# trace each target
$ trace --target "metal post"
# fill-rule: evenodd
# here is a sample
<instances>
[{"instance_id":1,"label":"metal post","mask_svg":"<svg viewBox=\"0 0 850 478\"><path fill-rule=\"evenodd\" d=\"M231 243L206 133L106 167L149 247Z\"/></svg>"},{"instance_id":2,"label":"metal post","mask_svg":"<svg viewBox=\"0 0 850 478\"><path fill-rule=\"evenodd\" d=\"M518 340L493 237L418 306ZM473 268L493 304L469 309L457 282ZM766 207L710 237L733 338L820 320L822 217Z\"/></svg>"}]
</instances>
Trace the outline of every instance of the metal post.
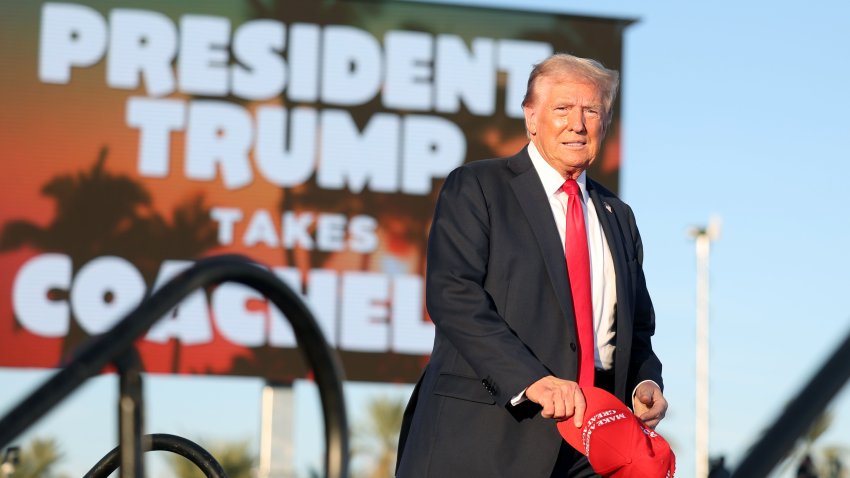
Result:
<instances>
[{"instance_id":1,"label":"metal post","mask_svg":"<svg viewBox=\"0 0 850 478\"><path fill-rule=\"evenodd\" d=\"M119 382L120 391L118 411L119 432L120 478L144 478L143 447L142 439L143 431L143 414L142 380L141 376L142 366L139 355L135 347L131 347L114 362L119 372Z\"/></svg>"},{"instance_id":2,"label":"metal post","mask_svg":"<svg viewBox=\"0 0 850 478\"><path fill-rule=\"evenodd\" d=\"M293 384L279 384L267 383L262 392L262 422L260 446L259 478L292 478L296 475L295 470L295 452L294 437L295 405Z\"/></svg>"},{"instance_id":3,"label":"metal post","mask_svg":"<svg viewBox=\"0 0 850 478\"><path fill-rule=\"evenodd\" d=\"M696 415L695 432L696 478L707 478L709 473L709 269L710 247L711 242L719 237L720 223L718 218L712 218L708 227L693 227L688 234L695 239L697 272L696 309Z\"/></svg>"}]
</instances>

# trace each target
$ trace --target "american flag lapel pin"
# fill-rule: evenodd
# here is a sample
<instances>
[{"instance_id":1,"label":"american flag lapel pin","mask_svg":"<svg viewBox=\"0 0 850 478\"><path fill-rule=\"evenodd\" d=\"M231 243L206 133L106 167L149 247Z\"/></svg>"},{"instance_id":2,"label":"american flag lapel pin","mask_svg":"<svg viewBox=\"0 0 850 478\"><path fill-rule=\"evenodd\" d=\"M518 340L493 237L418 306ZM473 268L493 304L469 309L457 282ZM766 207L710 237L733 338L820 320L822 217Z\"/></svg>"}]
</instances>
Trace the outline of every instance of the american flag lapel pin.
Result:
<instances>
[{"instance_id":1,"label":"american flag lapel pin","mask_svg":"<svg viewBox=\"0 0 850 478\"><path fill-rule=\"evenodd\" d=\"M606 202L603 202L603 204L605 208L608 212L609 213L613 213L612 207Z\"/></svg>"}]
</instances>

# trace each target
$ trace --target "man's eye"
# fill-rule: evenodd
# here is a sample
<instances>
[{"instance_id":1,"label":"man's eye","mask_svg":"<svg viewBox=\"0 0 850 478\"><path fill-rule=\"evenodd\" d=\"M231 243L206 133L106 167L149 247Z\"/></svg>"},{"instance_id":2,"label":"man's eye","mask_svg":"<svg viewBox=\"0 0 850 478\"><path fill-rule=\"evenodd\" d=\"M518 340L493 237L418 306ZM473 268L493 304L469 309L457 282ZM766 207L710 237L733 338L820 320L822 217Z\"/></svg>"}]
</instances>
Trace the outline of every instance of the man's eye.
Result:
<instances>
[{"instance_id":1,"label":"man's eye","mask_svg":"<svg viewBox=\"0 0 850 478\"><path fill-rule=\"evenodd\" d=\"M593 118L598 118L599 116L599 111L594 109L587 109L586 112L587 116Z\"/></svg>"}]
</instances>

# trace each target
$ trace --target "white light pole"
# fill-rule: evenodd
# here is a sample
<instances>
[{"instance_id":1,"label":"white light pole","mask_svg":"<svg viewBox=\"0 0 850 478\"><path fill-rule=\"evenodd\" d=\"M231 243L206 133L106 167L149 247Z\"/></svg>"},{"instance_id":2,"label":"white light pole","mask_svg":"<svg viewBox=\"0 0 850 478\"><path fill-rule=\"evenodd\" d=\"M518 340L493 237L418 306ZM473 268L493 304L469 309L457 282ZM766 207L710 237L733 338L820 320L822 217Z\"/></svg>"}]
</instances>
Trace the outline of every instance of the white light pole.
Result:
<instances>
[{"instance_id":1,"label":"white light pole","mask_svg":"<svg viewBox=\"0 0 850 478\"><path fill-rule=\"evenodd\" d=\"M716 217L711 217L708 227L692 227L689 231L689 236L695 239L697 267L696 320L696 424L695 428L696 468L695 478L707 478L709 471L709 458L708 454L709 446L709 266L710 246L711 242L718 239L720 231L720 220Z\"/></svg>"}]
</instances>

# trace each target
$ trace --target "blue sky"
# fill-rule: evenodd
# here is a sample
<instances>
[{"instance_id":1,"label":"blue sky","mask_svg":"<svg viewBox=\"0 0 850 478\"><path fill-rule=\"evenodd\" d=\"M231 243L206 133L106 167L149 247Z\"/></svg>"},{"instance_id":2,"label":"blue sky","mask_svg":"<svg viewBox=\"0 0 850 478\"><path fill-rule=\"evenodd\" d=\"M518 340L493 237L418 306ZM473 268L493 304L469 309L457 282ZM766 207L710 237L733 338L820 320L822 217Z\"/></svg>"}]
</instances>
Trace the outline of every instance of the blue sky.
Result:
<instances>
[{"instance_id":1,"label":"blue sky","mask_svg":"<svg viewBox=\"0 0 850 478\"><path fill-rule=\"evenodd\" d=\"M711 264L711 454L724 454L734 464L804 381L850 331L850 253L850 199L846 179L850 174L850 88L849 29L850 5L844 2L730 1L703 2L584 0L565 1L465 0L450 3L632 18L640 20L625 32L621 195L634 208L645 244L645 270L657 313L656 349L665 365L666 395L672 407L658 430L674 442L681 477L693 476L694 418L695 258L687 229L716 215L722 219L722 235L713 246ZM148 429L210 439L259 439L260 380L151 377L146 383ZM66 434L64 468L79 477L116 443L114 413L117 379L110 376L97 378L23 437ZM315 392L308 385L297 384L299 447L318 448L321 424L314 408ZM45 376L44 372L1 370L0 375L0 414ZM850 446L850 394L845 390L833 404L835 423L819 444ZM381 388L355 384L349 388L353 423L361 419L358 407L370 392L403 396L409 387ZM307 453L298 457L301 467L312 463Z\"/></svg>"}]
</instances>

